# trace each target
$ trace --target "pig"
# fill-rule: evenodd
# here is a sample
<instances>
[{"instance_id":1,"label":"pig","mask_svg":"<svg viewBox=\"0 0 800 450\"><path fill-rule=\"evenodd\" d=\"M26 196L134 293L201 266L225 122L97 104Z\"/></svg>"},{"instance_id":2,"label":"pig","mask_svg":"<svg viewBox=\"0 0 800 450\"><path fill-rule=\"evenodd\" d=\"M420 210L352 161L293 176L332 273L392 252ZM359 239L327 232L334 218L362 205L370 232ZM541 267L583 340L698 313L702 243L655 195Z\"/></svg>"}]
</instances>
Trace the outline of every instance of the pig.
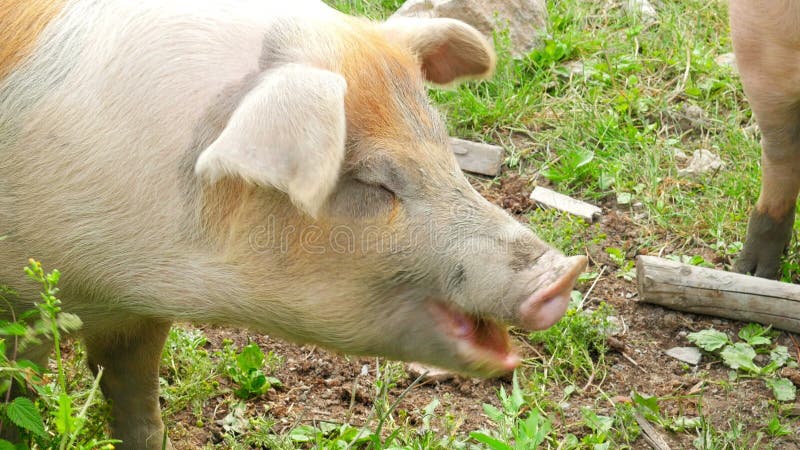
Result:
<instances>
[{"instance_id":1,"label":"pig","mask_svg":"<svg viewBox=\"0 0 800 450\"><path fill-rule=\"evenodd\" d=\"M344 15L317 1L225 0L10 0L0 10L0 206L0 229L8 238L0 243L0 282L19 289L14 308L25 310L38 298L34 287L23 279L21 268L31 256L62 272L60 297L65 311L79 315L90 368L104 367L100 388L112 404L111 431L125 449L161 449L164 430L158 403L159 356L170 326L176 321L236 326L345 353L417 361L472 375L491 376L513 369L520 361L508 339L507 324L531 330L548 328L564 314L574 282L587 263L584 256L567 257L542 242L527 227L481 197L463 176L449 148L445 125L426 97L426 84L451 85L462 80L490 76L496 57L488 41L472 27L451 19L404 19L376 22ZM21 356L43 359L50 349L44 344Z\"/></svg>"},{"instance_id":2,"label":"pig","mask_svg":"<svg viewBox=\"0 0 800 450\"><path fill-rule=\"evenodd\" d=\"M734 264L734 270L741 273L752 273L759 277L776 278L780 268L780 257L791 241L797 196L800 189L800 65L800 3L787 0L730 0L730 25L736 63L746 95L762 134L762 148L761 165L762 171L760 195L749 219L744 247Z\"/></svg>"}]
</instances>

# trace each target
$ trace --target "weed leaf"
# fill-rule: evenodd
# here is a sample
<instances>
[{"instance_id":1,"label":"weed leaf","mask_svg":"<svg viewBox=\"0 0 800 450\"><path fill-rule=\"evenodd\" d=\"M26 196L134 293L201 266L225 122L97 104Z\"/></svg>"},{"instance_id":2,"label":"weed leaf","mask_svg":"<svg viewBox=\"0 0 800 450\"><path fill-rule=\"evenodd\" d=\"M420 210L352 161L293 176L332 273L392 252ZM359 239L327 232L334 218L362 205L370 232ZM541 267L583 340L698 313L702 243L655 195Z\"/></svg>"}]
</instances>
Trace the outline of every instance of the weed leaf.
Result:
<instances>
[{"instance_id":1,"label":"weed leaf","mask_svg":"<svg viewBox=\"0 0 800 450\"><path fill-rule=\"evenodd\" d=\"M26 328L21 324L17 322L0 321L0 335L9 336L22 336L26 334Z\"/></svg>"},{"instance_id":2,"label":"weed leaf","mask_svg":"<svg viewBox=\"0 0 800 450\"><path fill-rule=\"evenodd\" d=\"M742 339L752 346L767 345L771 344L771 339L764 335L769 332L769 327L765 328L759 324L751 323L741 329L738 334L741 339Z\"/></svg>"},{"instance_id":3,"label":"weed leaf","mask_svg":"<svg viewBox=\"0 0 800 450\"><path fill-rule=\"evenodd\" d=\"M42 418L39 411L31 400L25 397L16 397L7 407L6 413L9 419L19 427L28 431L38 436L44 436L45 432Z\"/></svg>"},{"instance_id":4,"label":"weed leaf","mask_svg":"<svg viewBox=\"0 0 800 450\"><path fill-rule=\"evenodd\" d=\"M790 355L787 347L779 345L770 351L770 362L775 363L777 367L781 367L786 364L786 363L790 357Z\"/></svg>"},{"instance_id":5,"label":"weed leaf","mask_svg":"<svg viewBox=\"0 0 800 450\"><path fill-rule=\"evenodd\" d=\"M796 397L796 387L788 378L772 378L766 380L767 386L772 390L775 397L778 401L794 401Z\"/></svg>"},{"instance_id":6,"label":"weed leaf","mask_svg":"<svg viewBox=\"0 0 800 450\"><path fill-rule=\"evenodd\" d=\"M760 370L753 361L756 355L755 351L750 345L740 342L725 347L720 354L725 364L734 369L742 369L749 372L755 373L759 373Z\"/></svg>"},{"instance_id":7,"label":"weed leaf","mask_svg":"<svg viewBox=\"0 0 800 450\"><path fill-rule=\"evenodd\" d=\"M258 346L255 344L249 344L243 348L241 352L237 357L237 363L241 370L246 372L250 370L260 369L263 365L265 356Z\"/></svg>"},{"instance_id":8,"label":"weed leaf","mask_svg":"<svg viewBox=\"0 0 800 450\"><path fill-rule=\"evenodd\" d=\"M607 433L613 424L613 418L597 414L590 409L585 407L580 409L586 425L596 433Z\"/></svg>"},{"instance_id":9,"label":"weed leaf","mask_svg":"<svg viewBox=\"0 0 800 450\"><path fill-rule=\"evenodd\" d=\"M56 426L59 433L63 434L68 432L72 421L72 416L73 412L71 399L69 395L63 392L59 395L58 402L58 408L54 413Z\"/></svg>"},{"instance_id":10,"label":"weed leaf","mask_svg":"<svg viewBox=\"0 0 800 450\"><path fill-rule=\"evenodd\" d=\"M730 343L727 335L719 331L712 329L708 329L707 330L703 330L694 333L690 333L687 337L688 340L707 352L712 352L721 348Z\"/></svg>"},{"instance_id":11,"label":"weed leaf","mask_svg":"<svg viewBox=\"0 0 800 450\"><path fill-rule=\"evenodd\" d=\"M486 434L479 432L470 432L470 437L479 442L487 446L493 450L513 450L513 447L501 441Z\"/></svg>"}]
</instances>

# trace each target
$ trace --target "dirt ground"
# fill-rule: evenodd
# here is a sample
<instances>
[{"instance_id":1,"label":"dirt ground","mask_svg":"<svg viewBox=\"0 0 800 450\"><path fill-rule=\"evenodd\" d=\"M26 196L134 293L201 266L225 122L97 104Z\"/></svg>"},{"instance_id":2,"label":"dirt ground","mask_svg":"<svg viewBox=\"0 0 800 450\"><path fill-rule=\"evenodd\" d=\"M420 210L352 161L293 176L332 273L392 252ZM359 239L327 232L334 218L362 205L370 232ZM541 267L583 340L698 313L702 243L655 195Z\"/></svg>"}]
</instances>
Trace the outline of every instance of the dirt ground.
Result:
<instances>
[{"instance_id":1,"label":"dirt ground","mask_svg":"<svg viewBox=\"0 0 800 450\"><path fill-rule=\"evenodd\" d=\"M743 325L731 321L675 312L637 302L636 285L606 272L592 290L588 306L604 301L613 307L625 330L605 359L610 367L606 379L594 380L585 391L572 395L565 416L553 419L564 421L570 432L581 435L581 406L592 406L598 414L611 414L614 401L624 401L631 391L671 398L660 402L667 415L697 416L697 402L701 401L703 414L712 420L717 430L728 430L730 420L745 421L753 432L764 425L774 411L771 394L760 380L738 381L728 385L728 368L706 356L698 367L692 368L665 355L664 349L689 345L685 334L711 327L735 333ZM249 411L258 415L268 413L277 419L276 431L286 430L299 424L317 421L348 422L357 425L368 421L374 394L376 359L343 357L311 346L295 346L269 337L238 330L204 327L211 349L222 348L222 339L232 339L238 347L253 341L286 359L275 375L285 387L248 402ZM436 397L442 402L438 410L451 412L462 433L490 425L480 406L484 403L498 404L496 392L502 386L510 387L510 379L478 380L457 377L448 381L426 383L411 390L398 407L407 412L412 424L421 418L422 409ZM197 419L188 410L177 417L178 425L170 433L177 449L186 450L221 441L223 430L218 421L228 414L228 405L221 396L207 403L202 427L196 426ZM606 242L587 249L594 270L599 270L598 265L611 263L604 249L612 246L628 250L640 248L641 231L632 219L633 213L615 210L613 205L604 205L604 214L600 227L607 236ZM533 208L528 199L529 187L522 179L511 176L498 183L475 181L486 197L514 214L521 214ZM792 435L777 439L765 437L761 444L781 449L800 449L800 437ZM673 448L692 448L693 434L663 432ZM799 350L784 332L778 340L795 355ZM718 265L709 249L698 248L683 254L699 254ZM538 349L517 345L524 357L534 358ZM410 377L398 383L391 395L394 399L411 381ZM640 437L634 448L650 448ZM670 254L668 244L663 253Z\"/></svg>"}]
</instances>

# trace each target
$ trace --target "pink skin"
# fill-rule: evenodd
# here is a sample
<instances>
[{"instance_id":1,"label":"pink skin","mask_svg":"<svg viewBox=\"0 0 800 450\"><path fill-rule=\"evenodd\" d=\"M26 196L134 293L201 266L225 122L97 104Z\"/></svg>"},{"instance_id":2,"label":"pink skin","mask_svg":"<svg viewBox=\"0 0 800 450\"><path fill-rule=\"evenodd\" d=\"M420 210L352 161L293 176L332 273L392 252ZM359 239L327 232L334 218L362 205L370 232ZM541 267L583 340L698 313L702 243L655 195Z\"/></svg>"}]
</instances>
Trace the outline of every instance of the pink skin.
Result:
<instances>
[{"instance_id":1,"label":"pink skin","mask_svg":"<svg viewBox=\"0 0 800 450\"><path fill-rule=\"evenodd\" d=\"M461 357L470 362L474 370L485 375L499 374L511 371L519 365L521 359L512 348L509 336L505 327L498 323L487 319L477 319L446 302L433 300L430 304L431 311L444 332L457 342L457 348ZM587 259L584 255L565 258L559 255L563 265L553 273L564 273L557 280L523 300L518 310L520 315L515 321L517 325L528 330L540 330L550 327L563 316L569 303L571 291L578 276L586 269Z\"/></svg>"},{"instance_id":2,"label":"pink skin","mask_svg":"<svg viewBox=\"0 0 800 450\"><path fill-rule=\"evenodd\" d=\"M566 259L567 265L564 275L546 288L538 291L523 301L519 308L520 325L524 328L530 330L543 330L555 324L564 314L568 306L572 289L578 277L586 269L587 261L586 256L573 256ZM557 270L556 273L563 272Z\"/></svg>"}]
</instances>

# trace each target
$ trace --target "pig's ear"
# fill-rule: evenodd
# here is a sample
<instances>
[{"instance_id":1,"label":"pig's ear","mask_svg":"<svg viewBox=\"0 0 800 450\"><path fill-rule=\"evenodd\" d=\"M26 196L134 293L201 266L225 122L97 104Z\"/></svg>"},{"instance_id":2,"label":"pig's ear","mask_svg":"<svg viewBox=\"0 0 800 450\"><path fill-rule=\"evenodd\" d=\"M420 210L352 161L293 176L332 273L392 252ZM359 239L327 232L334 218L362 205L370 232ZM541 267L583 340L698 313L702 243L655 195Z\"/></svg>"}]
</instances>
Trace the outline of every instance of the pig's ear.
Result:
<instances>
[{"instance_id":1,"label":"pig's ear","mask_svg":"<svg viewBox=\"0 0 800 450\"><path fill-rule=\"evenodd\" d=\"M388 39L399 39L413 51L420 59L423 72L428 81L436 84L445 85L463 79L488 77L494 70L496 58L493 48L482 34L472 27L458 20L441 18L431 19L397 18L389 20L381 25Z\"/></svg>"},{"instance_id":2,"label":"pig's ear","mask_svg":"<svg viewBox=\"0 0 800 450\"><path fill-rule=\"evenodd\" d=\"M276 188L288 194L295 205L314 217L337 183L345 151L346 125L344 103L346 83L343 77L332 72L295 64L289 64L267 71L261 80L242 100L219 137L199 155L194 173L211 184L224 176L235 176L259 185Z\"/></svg>"}]
</instances>

